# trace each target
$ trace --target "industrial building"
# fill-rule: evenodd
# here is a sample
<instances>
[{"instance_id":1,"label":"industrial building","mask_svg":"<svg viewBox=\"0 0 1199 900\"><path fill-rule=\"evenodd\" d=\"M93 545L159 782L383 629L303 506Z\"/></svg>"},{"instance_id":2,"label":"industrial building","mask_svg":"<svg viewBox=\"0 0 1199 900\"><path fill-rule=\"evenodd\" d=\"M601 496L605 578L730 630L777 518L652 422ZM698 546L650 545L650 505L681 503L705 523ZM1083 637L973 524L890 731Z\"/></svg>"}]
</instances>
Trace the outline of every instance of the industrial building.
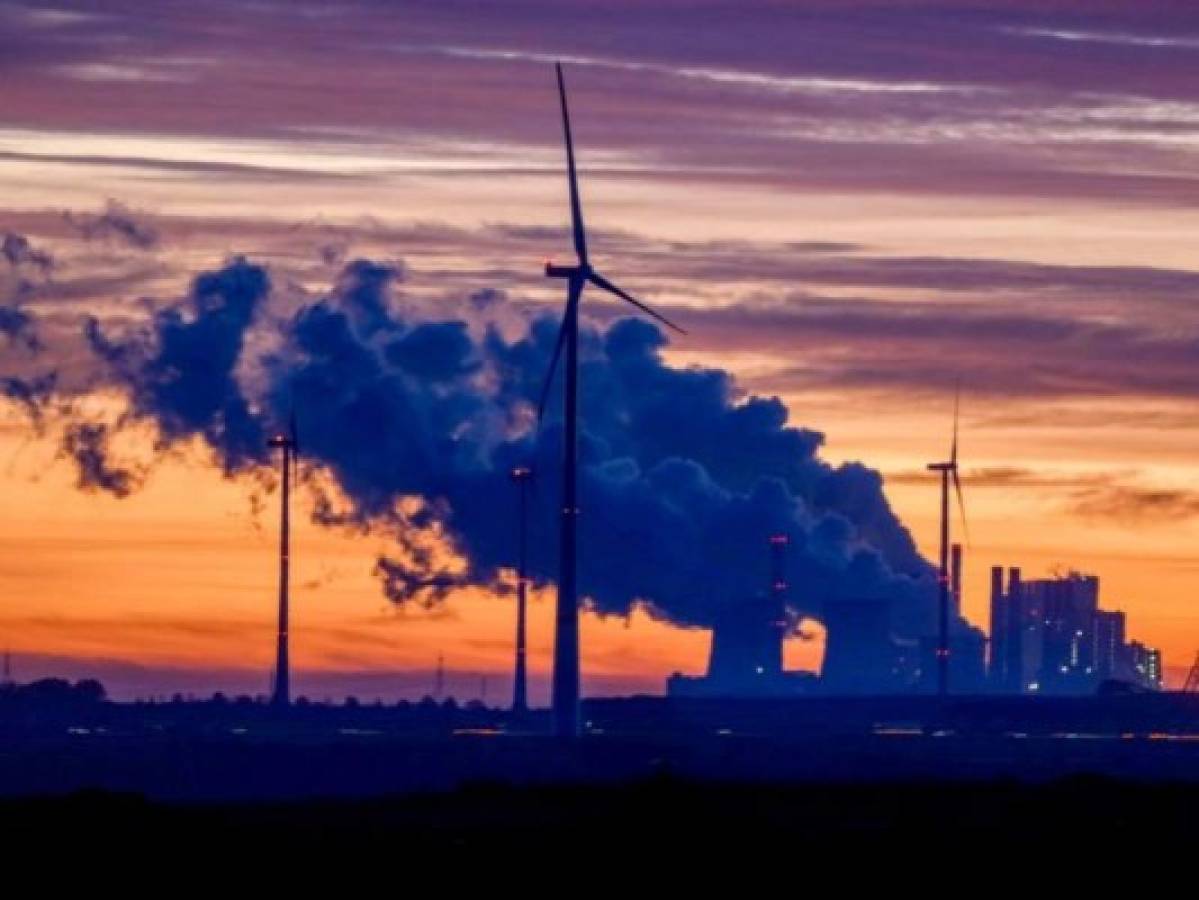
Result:
<instances>
[{"instance_id":1,"label":"industrial building","mask_svg":"<svg viewBox=\"0 0 1199 900\"><path fill-rule=\"evenodd\" d=\"M1160 651L1126 639L1126 618L1124 612L1099 609L1100 578L1075 572L1042 580L1024 580L1018 567L1005 571L997 566L991 570L991 643L987 677L993 693L1093 694L1102 685L1114 682L1140 689L1155 690L1161 689L1162 671Z\"/></svg>"},{"instance_id":2,"label":"industrial building","mask_svg":"<svg viewBox=\"0 0 1199 900\"><path fill-rule=\"evenodd\" d=\"M753 597L730 601L717 614L713 624L711 649L706 677L689 677L676 673L667 680L668 694L680 696L714 696L721 697L778 696L806 692L816 680L814 673L802 671L785 672L783 664L783 645L789 626L786 608L786 595L789 587L785 571L786 552L790 542L786 534L773 534L768 539L770 555L770 577L767 590Z\"/></svg>"},{"instance_id":3,"label":"industrial building","mask_svg":"<svg viewBox=\"0 0 1199 900\"><path fill-rule=\"evenodd\" d=\"M754 597L732 601L715 615L707 673L694 678L677 673L668 678L667 691L672 696L742 697L779 696L816 692L843 695L869 695L934 692L936 688L938 636L932 635L913 637L894 633L892 598L881 596L827 599L820 616L827 637L821 673L784 670L783 645L790 624L787 617L784 563L788 540L784 534L770 537L771 577L768 590ZM984 635L961 619L962 554L960 545L953 545L951 559L950 685L956 693L978 693L986 688L986 643Z\"/></svg>"}]
</instances>

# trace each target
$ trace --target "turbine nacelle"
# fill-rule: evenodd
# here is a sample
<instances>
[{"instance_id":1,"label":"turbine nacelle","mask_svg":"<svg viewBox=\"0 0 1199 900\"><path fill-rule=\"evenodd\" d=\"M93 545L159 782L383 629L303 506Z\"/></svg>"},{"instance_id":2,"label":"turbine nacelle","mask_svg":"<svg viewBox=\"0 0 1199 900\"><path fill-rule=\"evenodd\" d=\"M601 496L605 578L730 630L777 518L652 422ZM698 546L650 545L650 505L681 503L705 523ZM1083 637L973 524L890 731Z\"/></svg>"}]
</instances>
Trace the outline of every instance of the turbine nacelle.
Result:
<instances>
[{"instance_id":1,"label":"turbine nacelle","mask_svg":"<svg viewBox=\"0 0 1199 900\"><path fill-rule=\"evenodd\" d=\"M591 273L590 267L585 265L564 266L555 264L548 260L545 265L545 277L567 279L587 279Z\"/></svg>"}]
</instances>

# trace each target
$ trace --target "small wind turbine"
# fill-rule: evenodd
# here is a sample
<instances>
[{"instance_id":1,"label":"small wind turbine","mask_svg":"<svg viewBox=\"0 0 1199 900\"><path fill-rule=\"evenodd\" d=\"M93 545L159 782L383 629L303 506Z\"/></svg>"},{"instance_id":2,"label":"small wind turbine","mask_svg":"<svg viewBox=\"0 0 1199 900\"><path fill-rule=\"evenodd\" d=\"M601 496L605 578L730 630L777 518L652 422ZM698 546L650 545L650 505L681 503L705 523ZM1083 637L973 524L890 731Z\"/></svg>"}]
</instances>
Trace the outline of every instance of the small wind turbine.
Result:
<instances>
[{"instance_id":1,"label":"small wind turbine","mask_svg":"<svg viewBox=\"0 0 1199 900\"><path fill-rule=\"evenodd\" d=\"M938 577L939 599L938 616L939 620L938 643L936 654L938 669L938 693L944 695L948 693L950 648L949 643L949 610L950 606L949 543L950 539L949 490L951 480L956 494L964 533L968 541L965 508L958 466L958 433L960 389L955 393L952 437L950 459L946 462L928 464L929 471L939 472L941 477L940 530L940 544Z\"/></svg>"},{"instance_id":2,"label":"small wind turbine","mask_svg":"<svg viewBox=\"0 0 1199 900\"><path fill-rule=\"evenodd\" d=\"M577 456L578 310L584 287L589 283L622 299L675 331L684 331L592 269L589 259L579 194L572 136L561 63L556 68L567 160L572 231L576 260L575 265L556 265L547 260L545 276L567 280L567 303L539 404L539 416L543 415L558 361L565 347L565 377L562 502L561 506L560 559L556 613L552 692L555 733L560 737L576 737L579 732L579 656L577 574Z\"/></svg>"},{"instance_id":3,"label":"small wind turbine","mask_svg":"<svg viewBox=\"0 0 1199 900\"><path fill-rule=\"evenodd\" d=\"M289 639L290 517L290 482L294 467L298 465L299 447L294 411L290 418L288 431L275 433L268 439L268 447L281 449L281 474L282 478L281 503L279 599L278 610L277 654L272 697L273 706L286 707L290 704Z\"/></svg>"}]
</instances>

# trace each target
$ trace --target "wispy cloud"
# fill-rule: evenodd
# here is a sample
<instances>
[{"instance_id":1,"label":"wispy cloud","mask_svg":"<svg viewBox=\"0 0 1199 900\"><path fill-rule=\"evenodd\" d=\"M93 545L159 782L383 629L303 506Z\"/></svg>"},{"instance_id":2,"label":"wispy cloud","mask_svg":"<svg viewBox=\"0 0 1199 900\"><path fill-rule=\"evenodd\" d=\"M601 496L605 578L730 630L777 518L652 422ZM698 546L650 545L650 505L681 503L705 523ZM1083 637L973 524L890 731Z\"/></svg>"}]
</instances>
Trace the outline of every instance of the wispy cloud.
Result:
<instances>
[{"instance_id":1,"label":"wispy cloud","mask_svg":"<svg viewBox=\"0 0 1199 900\"><path fill-rule=\"evenodd\" d=\"M1081 517L1110 520L1129 526L1149 524L1177 524L1199 517L1199 491L1174 488L1158 488L1121 484L1116 484L1085 489L1075 494L1070 503L1070 511Z\"/></svg>"},{"instance_id":2,"label":"wispy cloud","mask_svg":"<svg viewBox=\"0 0 1199 900\"><path fill-rule=\"evenodd\" d=\"M1111 32L1040 27L1009 27L1004 29L1009 33L1038 38L1075 43L1094 43L1147 48L1175 48L1191 50L1199 49L1199 36L1175 35L1157 35L1122 32Z\"/></svg>"},{"instance_id":3,"label":"wispy cloud","mask_svg":"<svg viewBox=\"0 0 1199 900\"><path fill-rule=\"evenodd\" d=\"M448 46L426 47L408 45L395 48L403 52L416 53L441 53L455 58L524 62L548 65L559 62L565 65L647 73L723 85L764 90L786 94L794 93L929 94L986 92L990 89L974 85L906 81L900 80L892 81L804 75L777 74L759 71L714 68L702 66L679 66L613 58L492 48Z\"/></svg>"}]
</instances>

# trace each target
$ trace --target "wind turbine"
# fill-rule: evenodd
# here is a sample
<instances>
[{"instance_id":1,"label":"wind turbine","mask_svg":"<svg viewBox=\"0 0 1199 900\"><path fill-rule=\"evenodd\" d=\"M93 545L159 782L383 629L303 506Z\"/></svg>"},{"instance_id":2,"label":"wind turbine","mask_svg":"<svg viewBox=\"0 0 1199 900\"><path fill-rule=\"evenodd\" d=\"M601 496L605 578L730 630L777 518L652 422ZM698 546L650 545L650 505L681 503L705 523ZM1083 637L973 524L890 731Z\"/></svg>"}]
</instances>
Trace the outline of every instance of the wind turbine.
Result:
<instances>
[{"instance_id":1,"label":"wind turbine","mask_svg":"<svg viewBox=\"0 0 1199 900\"><path fill-rule=\"evenodd\" d=\"M527 519L528 491L533 473L529 466L516 466L510 474L518 489L519 505L517 575L517 620L516 629L514 685L512 711L519 716L528 711L527 694L527 653L526 630L527 608Z\"/></svg>"},{"instance_id":2,"label":"wind turbine","mask_svg":"<svg viewBox=\"0 0 1199 900\"><path fill-rule=\"evenodd\" d=\"M575 265L557 265L547 260L545 271L546 277L564 279L567 283L567 303L539 404L539 417L544 414L549 391L559 359L565 348L563 470L560 540L560 560L556 611L552 693L555 733L560 737L576 737L579 733L579 655L577 579L577 458L578 315L581 296L586 285L590 284L616 296L679 333L683 330L614 284L592 268L589 259L579 193L572 136L562 68L559 62L556 69L566 151L573 241L576 257Z\"/></svg>"},{"instance_id":3,"label":"wind turbine","mask_svg":"<svg viewBox=\"0 0 1199 900\"><path fill-rule=\"evenodd\" d=\"M295 415L293 411L287 432L278 432L269 438L268 447L281 449L281 483L280 571L279 582L277 652L272 704L278 707L287 707L290 702L289 640L289 586L290 564L290 483L293 467L297 465L299 450Z\"/></svg>"},{"instance_id":4,"label":"wind turbine","mask_svg":"<svg viewBox=\"0 0 1199 900\"><path fill-rule=\"evenodd\" d=\"M949 491L951 480L955 491L964 533L968 541L965 508L958 466L958 435L960 388L955 394L952 439L949 461L929 464L928 470L941 473L940 542L938 584L939 591L937 664L938 668L938 694L943 695L948 693L950 651L949 640L950 577L949 572L949 542L950 538Z\"/></svg>"}]
</instances>

